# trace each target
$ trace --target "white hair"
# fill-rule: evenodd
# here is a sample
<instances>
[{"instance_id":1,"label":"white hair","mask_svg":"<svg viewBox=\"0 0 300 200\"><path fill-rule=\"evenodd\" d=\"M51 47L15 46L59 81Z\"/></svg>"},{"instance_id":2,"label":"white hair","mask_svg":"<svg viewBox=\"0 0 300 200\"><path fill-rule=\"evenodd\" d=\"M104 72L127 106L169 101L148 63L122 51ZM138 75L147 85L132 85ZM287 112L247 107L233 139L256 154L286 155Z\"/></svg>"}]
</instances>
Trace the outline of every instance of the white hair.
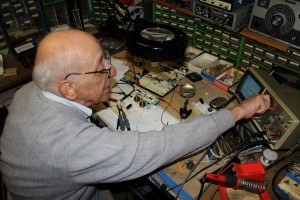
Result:
<instances>
[{"instance_id":1,"label":"white hair","mask_svg":"<svg viewBox=\"0 0 300 200\"><path fill-rule=\"evenodd\" d=\"M66 63L64 60L55 58L50 59L46 59L40 60L41 61L35 63L33 71L33 79L40 88L47 91L49 90L49 85L53 83L54 80L58 80L64 70Z\"/></svg>"},{"instance_id":2,"label":"white hair","mask_svg":"<svg viewBox=\"0 0 300 200\"><path fill-rule=\"evenodd\" d=\"M81 67L89 55L82 54L81 49L77 47L82 44L77 43L75 47L69 41L79 36L84 34L80 32L75 30L70 30L68 31L58 31L49 33L47 37L46 42L41 41L40 45L38 47L33 72L33 79L40 88L49 92L55 85L59 84L58 81L63 79L67 74L71 68L75 70ZM84 33L86 38L88 36L96 41L101 48L100 42L96 38L91 35ZM72 36L68 35L71 31L76 34ZM64 40L61 43L60 40ZM63 34L59 33L63 32Z\"/></svg>"}]
</instances>

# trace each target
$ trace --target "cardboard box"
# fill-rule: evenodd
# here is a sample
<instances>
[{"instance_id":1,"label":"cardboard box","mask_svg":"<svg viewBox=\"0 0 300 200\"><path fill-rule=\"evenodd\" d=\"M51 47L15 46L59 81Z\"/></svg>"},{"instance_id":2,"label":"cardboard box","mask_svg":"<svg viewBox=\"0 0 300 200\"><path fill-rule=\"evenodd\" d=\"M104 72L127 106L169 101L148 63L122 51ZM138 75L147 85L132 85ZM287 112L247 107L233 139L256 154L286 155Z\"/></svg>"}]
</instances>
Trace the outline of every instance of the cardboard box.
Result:
<instances>
[{"instance_id":1,"label":"cardboard box","mask_svg":"<svg viewBox=\"0 0 300 200\"><path fill-rule=\"evenodd\" d=\"M228 69L229 68L233 66L233 64L223 60L217 60L213 62L210 67L208 67L204 68L201 72L201 75L210 81L214 81L215 77L216 77L221 73Z\"/></svg>"},{"instance_id":2,"label":"cardboard box","mask_svg":"<svg viewBox=\"0 0 300 200\"><path fill-rule=\"evenodd\" d=\"M234 66L233 65L233 64L228 62L224 60L219 60L218 57L212 55L207 53L203 53L192 60L188 63L188 68L193 71L197 72L210 81L213 81L216 76L224 71L230 67Z\"/></svg>"},{"instance_id":3,"label":"cardboard box","mask_svg":"<svg viewBox=\"0 0 300 200\"><path fill-rule=\"evenodd\" d=\"M233 86L239 82L244 74L244 71L241 70L234 67L231 67L219 75L214 79L213 84L222 89L226 91L227 91Z\"/></svg>"},{"instance_id":4,"label":"cardboard box","mask_svg":"<svg viewBox=\"0 0 300 200\"><path fill-rule=\"evenodd\" d=\"M188 46L186 49L185 53L184 54L183 58L181 58L176 61L177 63L186 67L188 67L188 63L196 57L200 55L200 54L204 52L203 51L199 49L195 48L191 46Z\"/></svg>"}]
</instances>

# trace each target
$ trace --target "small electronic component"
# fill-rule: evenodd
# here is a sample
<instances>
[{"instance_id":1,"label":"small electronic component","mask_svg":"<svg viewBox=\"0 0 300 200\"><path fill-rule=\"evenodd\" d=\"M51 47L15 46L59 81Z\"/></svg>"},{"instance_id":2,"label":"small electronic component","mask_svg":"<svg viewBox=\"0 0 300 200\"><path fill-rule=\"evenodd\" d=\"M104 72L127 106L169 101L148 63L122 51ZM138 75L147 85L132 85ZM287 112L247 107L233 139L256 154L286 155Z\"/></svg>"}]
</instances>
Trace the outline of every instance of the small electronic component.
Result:
<instances>
[{"instance_id":1,"label":"small electronic component","mask_svg":"<svg viewBox=\"0 0 300 200\"><path fill-rule=\"evenodd\" d=\"M187 78L189 79L193 82L199 81L203 79L203 77L199 74L195 72L193 72L191 73L186 75Z\"/></svg>"}]
</instances>

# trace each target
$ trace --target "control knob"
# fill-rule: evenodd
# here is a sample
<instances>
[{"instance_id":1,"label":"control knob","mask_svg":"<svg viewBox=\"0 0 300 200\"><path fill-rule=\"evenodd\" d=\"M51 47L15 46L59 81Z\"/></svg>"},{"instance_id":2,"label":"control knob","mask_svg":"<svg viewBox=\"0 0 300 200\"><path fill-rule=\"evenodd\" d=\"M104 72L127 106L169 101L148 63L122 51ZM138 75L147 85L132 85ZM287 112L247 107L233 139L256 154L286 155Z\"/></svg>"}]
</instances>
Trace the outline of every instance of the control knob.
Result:
<instances>
[{"instance_id":1,"label":"control knob","mask_svg":"<svg viewBox=\"0 0 300 200\"><path fill-rule=\"evenodd\" d=\"M283 16L277 15L276 15L272 17L272 25L276 27L280 27L283 23L284 21L282 17Z\"/></svg>"}]
</instances>

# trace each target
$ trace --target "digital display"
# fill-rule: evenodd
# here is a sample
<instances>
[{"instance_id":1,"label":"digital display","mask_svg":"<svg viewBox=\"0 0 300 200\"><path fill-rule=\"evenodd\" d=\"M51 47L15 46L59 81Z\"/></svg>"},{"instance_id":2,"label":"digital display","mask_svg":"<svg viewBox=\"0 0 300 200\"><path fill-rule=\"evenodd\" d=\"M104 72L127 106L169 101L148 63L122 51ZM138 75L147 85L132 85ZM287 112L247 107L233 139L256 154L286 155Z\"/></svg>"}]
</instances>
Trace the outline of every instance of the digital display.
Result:
<instances>
[{"instance_id":1,"label":"digital display","mask_svg":"<svg viewBox=\"0 0 300 200\"><path fill-rule=\"evenodd\" d=\"M260 82L248 71L244 74L244 75L238 86L236 90L236 95L238 95L239 99L244 100L256 93L261 93L264 89L264 88Z\"/></svg>"}]
</instances>

